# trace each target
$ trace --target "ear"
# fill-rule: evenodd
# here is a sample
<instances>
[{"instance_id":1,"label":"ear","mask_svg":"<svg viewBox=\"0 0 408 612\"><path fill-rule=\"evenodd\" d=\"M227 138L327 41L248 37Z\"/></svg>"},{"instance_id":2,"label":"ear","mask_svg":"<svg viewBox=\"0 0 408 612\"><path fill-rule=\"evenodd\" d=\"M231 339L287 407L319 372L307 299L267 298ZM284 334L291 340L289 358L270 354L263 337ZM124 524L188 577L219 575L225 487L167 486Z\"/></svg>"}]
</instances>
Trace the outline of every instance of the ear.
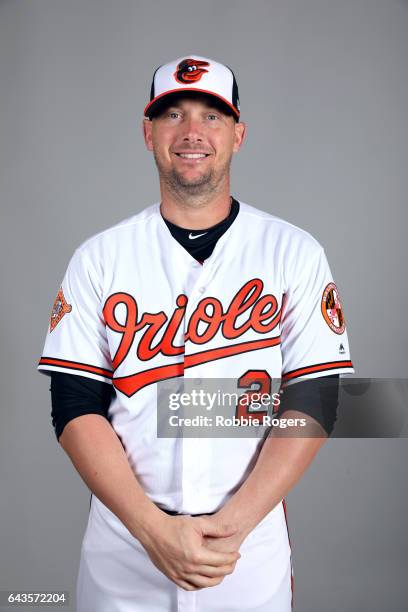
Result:
<instances>
[{"instance_id":1,"label":"ear","mask_svg":"<svg viewBox=\"0 0 408 612\"><path fill-rule=\"evenodd\" d=\"M233 151L234 153L238 152L241 147L246 135L246 124L243 122L239 122L235 124L235 129L234 140Z\"/></svg>"},{"instance_id":2,"label":"ear","mask_svg":"<svg viewBox=\"0 0 408 612\"><path fill-rule=\"evenodd\" d=\"M142 124L144 138L146 146L149 151L153 151L152 134L152 122L150 119L145 117Z\"/></svg>"}]
</instances>

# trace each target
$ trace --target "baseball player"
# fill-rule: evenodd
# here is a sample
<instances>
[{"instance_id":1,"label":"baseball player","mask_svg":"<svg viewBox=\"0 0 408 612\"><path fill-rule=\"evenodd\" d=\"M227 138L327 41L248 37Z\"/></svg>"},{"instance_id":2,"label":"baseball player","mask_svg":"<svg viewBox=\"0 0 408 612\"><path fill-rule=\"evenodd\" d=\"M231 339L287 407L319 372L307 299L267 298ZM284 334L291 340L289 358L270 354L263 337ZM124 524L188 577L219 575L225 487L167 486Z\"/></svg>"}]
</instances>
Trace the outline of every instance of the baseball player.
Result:
<instances>
[{"instance_id":1,"label":"baseball player","mask_svg":"<svg viewBox=\"0 0 408 612\"><path fill-rule=\"evenodd\" d=\"M229 66L192 54L160 66L154 73L149 102L144 110L143 130L147 149L153 152L159 175L161 200L83 243L73 254L55 301L39 369L51 377L53 423L58 439L92 493L89 517L82 545L77 587L77 610L99 612L288 612L292 605L293 576L284 497L303 474L332 429L334 420L322 405L322 388L315 382L353 372L341 300L322 247L309 233L230 195L230 163L244 141L247 126L241 121L237 82ZM274 426L267 437L158 437L157 388L161 381L176 379L198 381L211 378L235 379L243 390L257 386L268 393L274 380L282 380L288 392L279 414L289 417L304 417L317 428L318 436L288 436ZM301 380L311 384L300 394Z\"/></svg>"}]
</instances>

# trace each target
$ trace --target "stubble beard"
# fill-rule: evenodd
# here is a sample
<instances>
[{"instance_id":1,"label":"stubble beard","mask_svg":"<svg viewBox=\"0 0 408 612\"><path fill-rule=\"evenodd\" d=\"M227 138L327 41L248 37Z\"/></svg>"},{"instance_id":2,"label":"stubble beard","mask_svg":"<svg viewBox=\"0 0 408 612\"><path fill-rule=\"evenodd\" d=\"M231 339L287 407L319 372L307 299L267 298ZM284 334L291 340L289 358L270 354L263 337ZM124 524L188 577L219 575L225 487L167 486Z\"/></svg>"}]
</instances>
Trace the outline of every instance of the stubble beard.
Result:
<instances>
[{"instance_id":1,"label":"stubble beard","mask_svg":"<svg viewBox=\"0 0 408 612\"><path fill-rule=\"evenodd\" d=\"M200 175L194 179L186 179L184 175L176 170L174 167L169 170L164 167L154 151L154 157L160 178L171 192L175 195L177 199L193 203L194 199L198 204L201 200L205 200L210 196L214 195L221 189L225 179L229 174L232 155L218 171L212 168Z\"/></svg>"}]
</instances>

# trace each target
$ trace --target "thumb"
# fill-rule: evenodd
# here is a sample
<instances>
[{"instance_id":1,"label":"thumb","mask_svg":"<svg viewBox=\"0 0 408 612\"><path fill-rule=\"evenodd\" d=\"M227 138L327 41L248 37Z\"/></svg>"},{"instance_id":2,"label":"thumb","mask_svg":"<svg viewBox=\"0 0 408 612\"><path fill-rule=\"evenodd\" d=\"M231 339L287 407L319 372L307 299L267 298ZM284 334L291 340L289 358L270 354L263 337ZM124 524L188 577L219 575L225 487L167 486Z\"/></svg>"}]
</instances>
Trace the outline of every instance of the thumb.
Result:
<instances>
[{"instance_id":1,"label":"thumb","mask_svg":"<svg viewBox=\"0 0 408 612\"><path fill-rule=\"evenodd\" d=\"M203 535L214 537L228 537L234 535L238 531L237 527L231 524L225 523L220 521L216 522L208 520L203 520L202 531Z\"/></svg>"}]
</instances>

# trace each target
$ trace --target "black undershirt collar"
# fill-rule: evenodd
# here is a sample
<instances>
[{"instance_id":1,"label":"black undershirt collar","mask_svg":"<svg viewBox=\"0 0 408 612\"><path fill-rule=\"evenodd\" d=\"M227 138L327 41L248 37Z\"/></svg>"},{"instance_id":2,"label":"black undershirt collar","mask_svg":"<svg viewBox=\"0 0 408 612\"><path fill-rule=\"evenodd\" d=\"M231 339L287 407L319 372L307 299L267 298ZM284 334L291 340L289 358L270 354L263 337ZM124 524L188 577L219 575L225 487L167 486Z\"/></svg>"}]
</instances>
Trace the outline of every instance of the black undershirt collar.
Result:
<instances>
[{"instance_id":1,"label":"black undershirt collar","mask_svg":"<svg viewBox=\"0 0 408 612\"><path fill-rule=\"evenodd\" d=\"M179 227L166 219L162 216L173 237L188 251L191 256L201 262L208 258L212 253L215 246L218 240L232 224L239 212L239 202L231 196L231 207L229 215L223 220L217 224L209 228L199 229L188 229Z\"/></svg>"}]
</instances>

